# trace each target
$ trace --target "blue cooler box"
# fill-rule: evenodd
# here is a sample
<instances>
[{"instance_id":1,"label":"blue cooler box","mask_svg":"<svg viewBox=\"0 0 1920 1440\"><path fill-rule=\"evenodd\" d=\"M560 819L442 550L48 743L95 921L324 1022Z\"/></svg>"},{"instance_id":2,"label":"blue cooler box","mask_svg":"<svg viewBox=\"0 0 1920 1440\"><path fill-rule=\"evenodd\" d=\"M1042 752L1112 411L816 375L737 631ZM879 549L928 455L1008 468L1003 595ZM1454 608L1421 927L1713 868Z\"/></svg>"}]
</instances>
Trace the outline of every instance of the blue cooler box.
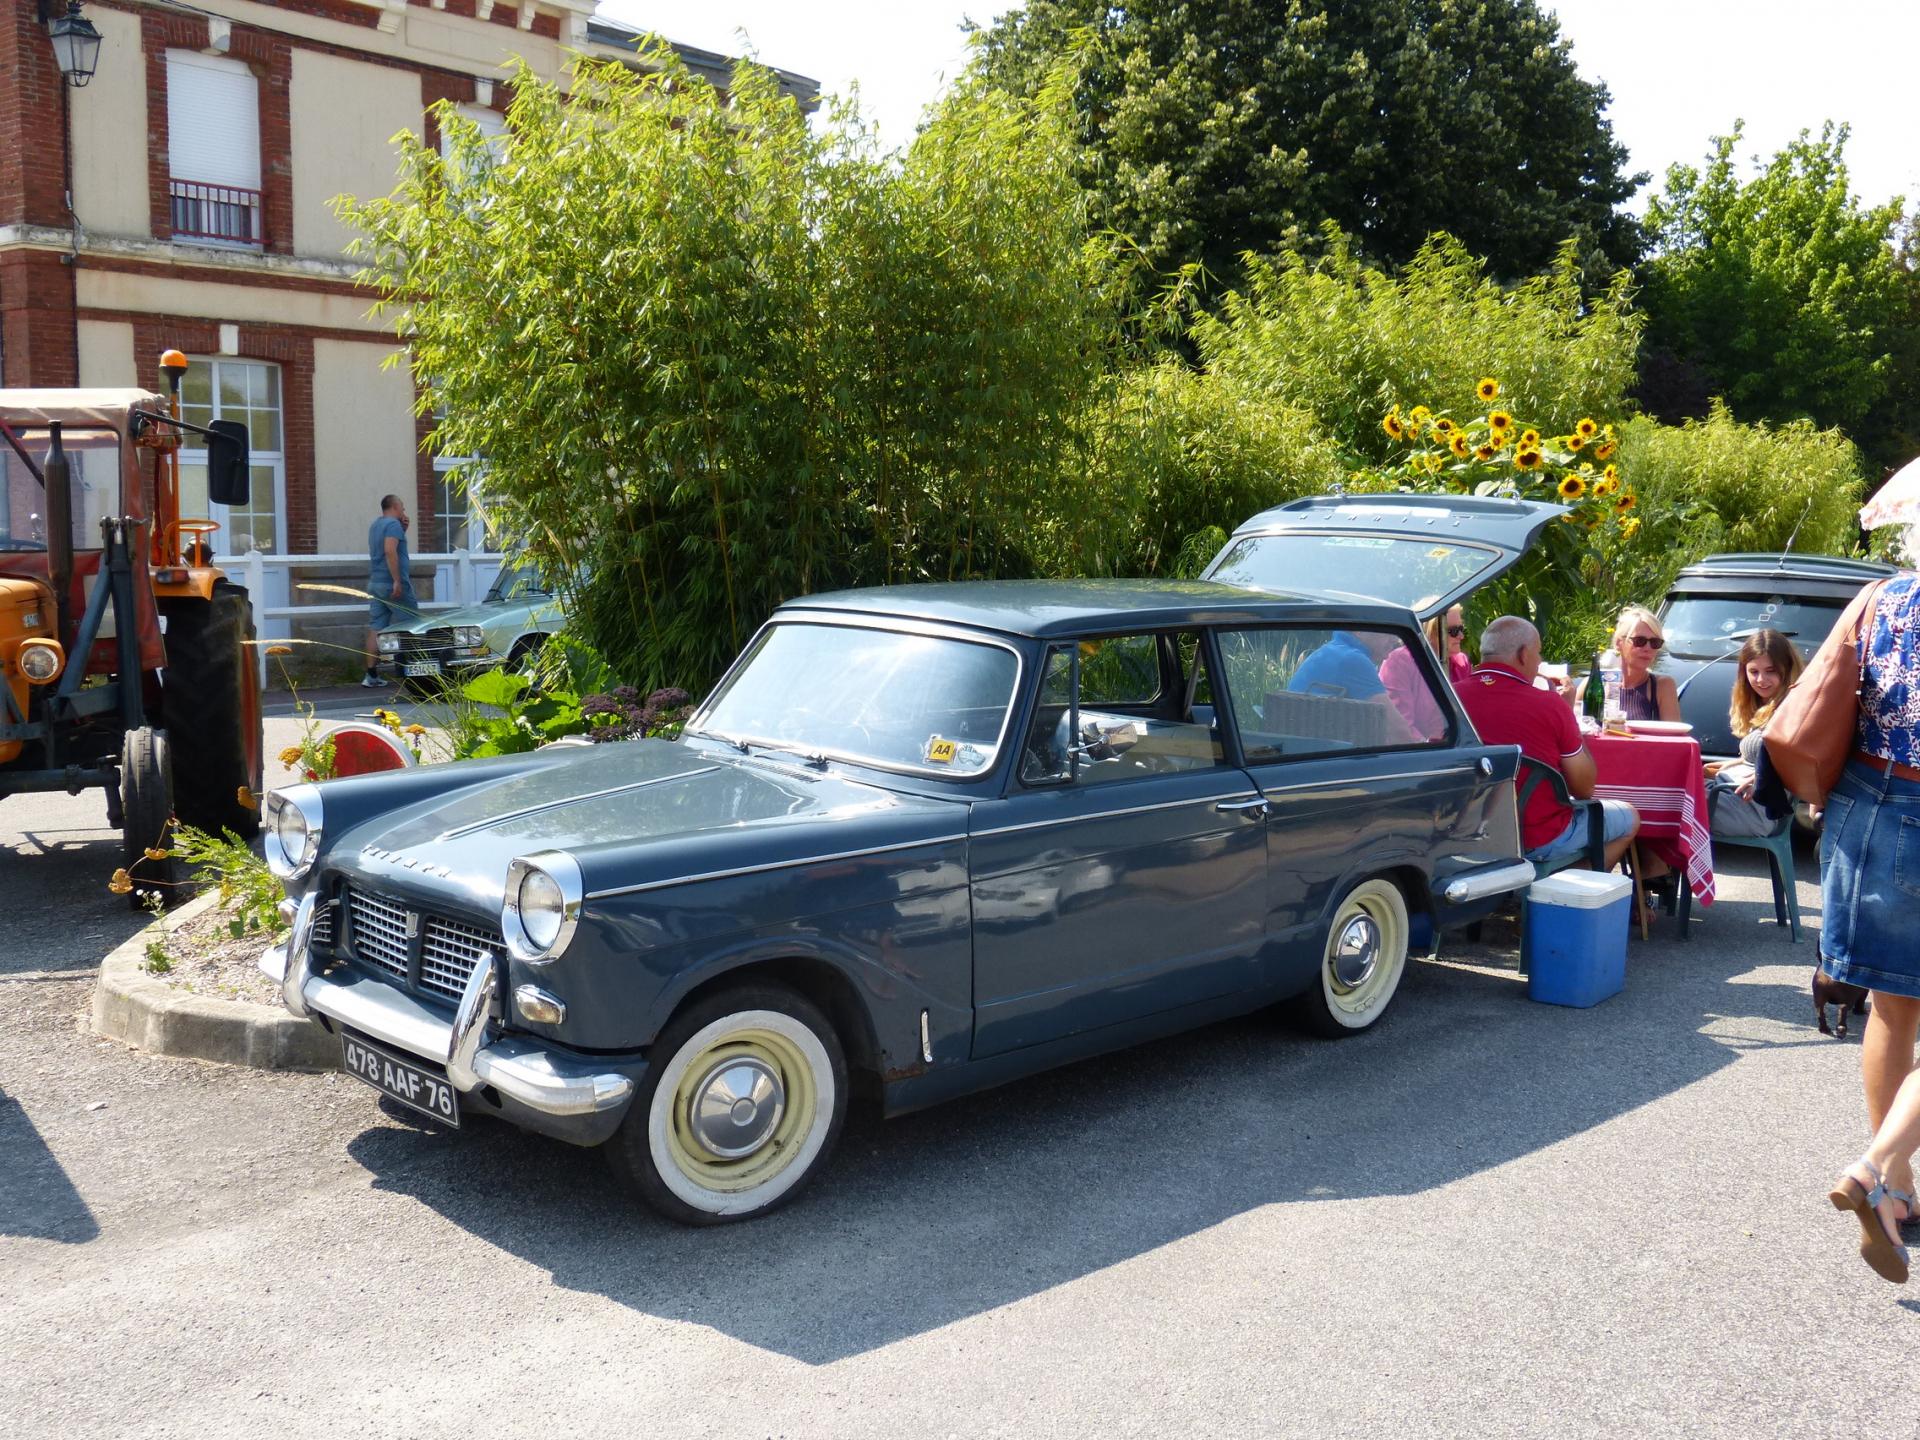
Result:
<instances>
[{"instance_id":1,"label":"blue cooler box","mask_svg":"<svg viewBox=\"0 0 1920 1440\"><path fill-rule=\"evenodd\" d=\"M1522 939L1522 964L1528 974L1529 997L1536 1001L1574 1007L1590 1007L1623 990L1632 884L1627 875L1569 869L1537 881L1527 891Z\"/></svg>"}]
</instances>

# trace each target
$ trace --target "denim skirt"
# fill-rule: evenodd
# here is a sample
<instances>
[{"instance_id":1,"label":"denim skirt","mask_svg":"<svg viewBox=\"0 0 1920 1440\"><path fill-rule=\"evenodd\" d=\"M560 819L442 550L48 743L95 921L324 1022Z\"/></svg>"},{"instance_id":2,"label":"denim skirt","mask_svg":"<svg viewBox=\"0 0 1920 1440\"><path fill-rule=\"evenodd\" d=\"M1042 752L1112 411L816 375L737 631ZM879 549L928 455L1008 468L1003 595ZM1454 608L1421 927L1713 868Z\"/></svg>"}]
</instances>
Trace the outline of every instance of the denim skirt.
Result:
<instances>
[{"instance_id":1,"label":"denim skirt","mask_svg":"<svg viewBox=\"0 0 1920 1440\"><path fill-rule=\"evenodd\" d=\"M1833 979L1896 995L1920 998L1920 782L1901 780L1851 760L1827 802L1820 851L1823 915L1820 964Z\"/></svg>"}]
</instances>

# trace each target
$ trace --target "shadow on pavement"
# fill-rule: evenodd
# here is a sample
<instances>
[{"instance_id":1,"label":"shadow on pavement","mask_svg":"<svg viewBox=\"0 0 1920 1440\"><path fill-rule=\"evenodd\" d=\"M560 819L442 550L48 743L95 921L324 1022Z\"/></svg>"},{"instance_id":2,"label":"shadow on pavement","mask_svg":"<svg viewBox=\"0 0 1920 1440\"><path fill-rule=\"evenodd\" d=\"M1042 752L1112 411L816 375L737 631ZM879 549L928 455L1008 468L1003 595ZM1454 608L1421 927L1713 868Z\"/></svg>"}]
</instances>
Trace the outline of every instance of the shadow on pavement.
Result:
<instances>
[{"instance_id":1,"label":"shadow on pavement","mask_svg":"<svg viewBox=\"0 0 1920 1440\"><path fill-rule=\"evenodd\" d=\"M99 1227L90 1210L17 1101L0 1090L0 1200L0 1235L45 1239L82 1245L98 1237Z\"/></svg>"},{"instance_id":2,"label":"shadow on pavement","mask_svg":"<svg viewBox=\"0 0 1920 1440\"><path fill-rule=\"evenodd\" d=\"M664 1318L691 1321L813 1365L844 1358L1007 1304L1191 1235L1260 1206L1421 1193L1500 1166L1669 1095L1733 1063L1742 1051L1773 1043L1832 1043L1814 1032L1799 977L1814 951L1756 923L1771 905L1721 901L1696 943L1635 945L1626 993L1590 1011L1530 1004L1517 977L1446 964L1412 966L1393 1015L1373 1032L1338 1044L1306 1040L1264 1015L1079 1065L890 1123L855 1111L836 1157L813 1189L790 1209L746 1225L694 1232L658 1220L622 1193L599 1158L483 1121L457 1133L370 1129L348 1146L381 1189L414 1197L464 1229L550 1272L555 1282ZM1794 979L1755 978L1755 966L1791 965Z\"/></svg>"},{"instance_id":3,"label":"shadow on pavement","mask_svg":"<svg viewBox=\"0 0 1920 1440\"><path fill-rule=\"evenodd\" d=\"M31 972L82 971L96 969L104 955L151 921L151 916L132 908L125 897L111 894L106 887L115 869L123 863L122 843L117 831L89 830L20 831L24 843L0 849L0 977Z\"/></svg>"}]
</instances>

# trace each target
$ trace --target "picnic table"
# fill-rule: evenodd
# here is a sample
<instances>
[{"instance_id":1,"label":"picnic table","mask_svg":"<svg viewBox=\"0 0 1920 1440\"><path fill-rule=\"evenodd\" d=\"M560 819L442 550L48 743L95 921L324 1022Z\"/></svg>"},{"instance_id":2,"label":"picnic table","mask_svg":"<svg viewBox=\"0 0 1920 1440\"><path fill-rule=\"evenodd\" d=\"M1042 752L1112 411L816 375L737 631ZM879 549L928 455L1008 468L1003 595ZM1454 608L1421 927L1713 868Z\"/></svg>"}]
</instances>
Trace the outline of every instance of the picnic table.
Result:
<instances>
[{"instance_id":1,"label":"picnic table","mask_svg":"<svg viewBox=\"0 0 1920 1440\"><path fill-rule=\"evenodd\" d=\"M1715 892L1706 795L1700 747L1690 735L1620 735L1604 732L1586 737L1597 767L1596 797L1629 802L1641 816L1638 843L1684 876L1697 903L1711 905Z\"/></svg>"}]
</instances>

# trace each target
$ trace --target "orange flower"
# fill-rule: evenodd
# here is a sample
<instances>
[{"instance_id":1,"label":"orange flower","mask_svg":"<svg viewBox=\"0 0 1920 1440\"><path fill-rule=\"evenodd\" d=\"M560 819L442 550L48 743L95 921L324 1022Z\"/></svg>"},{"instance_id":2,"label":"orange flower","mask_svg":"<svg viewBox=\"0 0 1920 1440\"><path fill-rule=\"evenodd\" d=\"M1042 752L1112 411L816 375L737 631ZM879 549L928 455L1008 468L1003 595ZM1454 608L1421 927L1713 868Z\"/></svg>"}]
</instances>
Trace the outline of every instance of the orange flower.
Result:
<instances>
[{"instance_id":1,"label":"orange flower","mask_svg":"<svg viewBox=\"0 0 1920 1440\"><path fill-rule=\"evenodd\" d=\"M157 862L167 860L170 854L169 850L150 846L144 850L144 857L149 860Z\"/></svg>"},{"instance_id":2,"label":"orange flower","mask_svg":"<svg viewBox=\"0 0 1920 1440\"><path fill-rule=\"evenodd\" d=\"M236 801L241 807L250 810L258 810L258 802L252 791L244 785L237 788Z\"/></svg>"},{"instance_id":3,"label":"orange flower","mask_svg":"<svg viewBox=\"0 0 1920 1440\"><path fill-rule=\"evenodd\" d=\"M114 871L108 883L108 889L115 894L129 894L133 888L133 883L129 871L123 867Z\"/></svg>"}]
</instances>

